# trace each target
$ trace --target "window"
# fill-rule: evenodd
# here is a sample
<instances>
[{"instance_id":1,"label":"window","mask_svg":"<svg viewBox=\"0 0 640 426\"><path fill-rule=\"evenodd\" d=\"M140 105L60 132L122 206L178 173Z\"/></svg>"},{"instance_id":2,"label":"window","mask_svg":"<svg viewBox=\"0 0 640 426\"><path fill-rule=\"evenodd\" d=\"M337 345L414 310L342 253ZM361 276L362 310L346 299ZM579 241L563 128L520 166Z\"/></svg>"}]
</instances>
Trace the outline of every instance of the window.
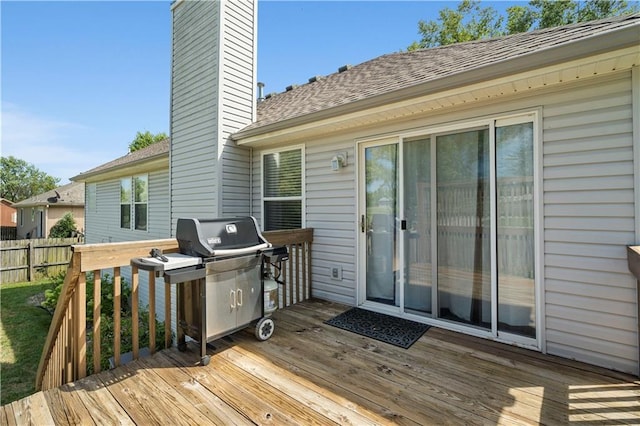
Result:
<instances>
[{"instance_id":1,"label":"window","mask_svg":"<svg viewBox=\"0 0 640 426\"><path fill-rule=\"evenodd\" d=\"M262 184L263 196L263 226L265 231L284 229L302 228L303 204L303 148L298 148L286 151L267 153L263 154L263 180Z\"/></svg>"},{"instance_id":2,"label":"window","mask_svg":"<svg viewBox=\"0 0 640 426\"><path fill-rule=\"evenodd\" d=\"M132 178L124 178L120 180L120 227L126 229L147 230L147 216L148 186L148 175L139 175Z\"/></svg>"},{"instance_id":3,"label":"window","mask_svg":"<svg viewBox=\"0 0 640 426\"><path fill-rule=\"evenodd\" d=\"M131 229L131 178L125 178L120 181L120 228Z\"/></svg>"},{"instance_id":4,"label":"window","mask_svg":"<svg viewBox=\"0 0 640 426\"><path fill-rule=\"evenodd\" d=\"M87 198L86 203L88 212L95 213L97 212L96 188L96 183L91 183L86 185Z\"/></svg>"}]
</instances>

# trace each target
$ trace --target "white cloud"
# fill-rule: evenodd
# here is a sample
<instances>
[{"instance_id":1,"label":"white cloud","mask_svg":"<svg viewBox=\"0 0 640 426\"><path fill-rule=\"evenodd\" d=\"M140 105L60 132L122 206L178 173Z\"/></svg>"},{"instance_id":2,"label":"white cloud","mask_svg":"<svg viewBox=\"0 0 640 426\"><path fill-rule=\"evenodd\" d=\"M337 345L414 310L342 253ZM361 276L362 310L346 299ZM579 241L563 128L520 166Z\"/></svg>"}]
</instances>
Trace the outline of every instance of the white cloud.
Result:
<instances>
[{"instance_id":1,"label":"white cloud","mask_svg":"<svg viewBox=\"0 0 640 426\"><path fill-rule=\"evenodd\" d=\"M55 177L61 178L61 183L65 183L71 177L117 157L106 150L95 149L92 136L96 131L82 124L59 120L34 114L10 103L2 102L2 114L0 118L2 156L13 156L33 164L39 169Z\"/></svg>"}]
</instances>

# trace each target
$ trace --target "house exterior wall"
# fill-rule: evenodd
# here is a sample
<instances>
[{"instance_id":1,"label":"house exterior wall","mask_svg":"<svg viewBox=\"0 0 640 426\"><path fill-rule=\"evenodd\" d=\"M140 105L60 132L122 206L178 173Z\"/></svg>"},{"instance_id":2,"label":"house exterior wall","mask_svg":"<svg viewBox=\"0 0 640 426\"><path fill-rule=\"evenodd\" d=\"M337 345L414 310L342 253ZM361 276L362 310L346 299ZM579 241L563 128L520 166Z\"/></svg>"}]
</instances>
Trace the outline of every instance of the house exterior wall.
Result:
<instances>
[{"instance_id":1,"label":"house exterior wall","mask_svg":"<svg viewBox=\"0 0 640 426\"><path fill-rule=\"evenodd\" d=\"M59 206L54 207L50 206L46 211L47 216L46 220L47 224L46 236L49 236L52 227L67 213L71 213L76 225L76 229L84 233L84 206L75 206L71 207Z\"/></svg>"},{"instance_id":2,"label":"house exterior wall","mask_svg":"<svg viewBox=\"0 0 640 426\"><path fill-rule=\"evenodd\" d=\"M634 243L639 219L635 215L634 178L632 80L630 70L612 75L540 90L527 95L511 96L460 108L445 109L437 114L349 133L305 141L305 188L306 226L314 228L313 265L313 296L353 305L357 304L357 168L354 159L357 139L386 135L398 135L409 130L517 111L541 110L542 163L539 167L543 192L542 206L543 322L543 351L630 373L638 373L638 315L635 280L626 266L626 245ZM261 174L260 149L255 149L253 155L253 212L261 220L260 178ZM348 152L348 166L335 173L330 170L329 161L336 152ZM343 280L330 279L330 266L342 266Z\"/></svg>"},{"instance_id":3,"label":"house exterior wall","mask_svg":"<svg viewBox=\"0 0 640 426\"><path fill-rule=\"evenodd\" d=\"M148 171L148 227L146 231L126 229L120 228L120 177L86 184L95 186L95 200L90 200L92 189L86 189L85 194L85 221L86 227L85 244L162 239L171 237L168 186L169 188L169 173L167 167L164 170ZM142 306L146 306L148 302L148 275L142 272L139 277L139 294ZM164 319L164 291L156 291L156 310L159 321ZM131 279L131 272L129 267L123 267L120 274L130 283ZM121 177L130 177L129 173Z\"/></svg>"},{"instance_id":4,"label":"house exterior wall","mask_svg":"<svg viewBox=\"0 0 640 426\"><path fill-rule=\"evenodd\" d=\"M249 162L249 150L234 146L228 139L228 135L251 123L255 109L254 105L256 24L256 5L253 1L193 2L177 2L173 9L172 101L171 110L171 223L175 224L178 217L218 217L224 215L249 214L249 180L246 174ZM224 157L224 168L220 163Z\"/></svg>"},{"instance_id":5,"label":"house exterior wall","mask_svg":"<svg viewBox=\"0 0 640 426\"><path fill-rule=\"evenodd\" d=\"M167 169L148 172L148 226L146 231L120 228L120 177L87 184L88 185L95 185L95 206L90 206L89 195L90 191L86 191L86 231L85 240L86 244L128 241L134 241L166 238L170 238L168 200L169 175ZM123 175L122 177L129 177L134 174L140 174L136 173Z\"/></svg>"},{"instance_id":6,"label":"house exterior wall","mask_svg":"<svg viewBox=\"0 0 640 426\"><path fill-rule=\"evenodd\" d=\"M39 226L41 221L40 216L45 214L44 210L45 210L44 206L35 206L31 207L21 207L17 209L18 220L17 233L17 239L38 238L47 238L42 231L42 227Z\"/></svg>"},{"instance_id":7,"label":"house exterior wall","mask_svg":"<svg viewBox=\"0 0 640 426\"><path fill-rule=\"evenodd\" d=\"M5 200L0 203L0 211L1 215L0 222L0 226L7 227L17 227L17 209L8 204L5 204Z\"/></svg>"}]
</instances>

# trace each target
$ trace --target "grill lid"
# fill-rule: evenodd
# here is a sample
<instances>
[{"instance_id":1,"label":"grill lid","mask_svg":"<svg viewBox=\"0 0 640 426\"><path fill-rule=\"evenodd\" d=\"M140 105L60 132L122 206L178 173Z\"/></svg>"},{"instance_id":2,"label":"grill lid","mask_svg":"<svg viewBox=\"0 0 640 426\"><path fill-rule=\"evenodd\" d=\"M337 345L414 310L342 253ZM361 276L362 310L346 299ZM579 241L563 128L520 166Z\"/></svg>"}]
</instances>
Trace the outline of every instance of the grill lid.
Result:
<instances>
[{"instance_id":1,"label":"grill lid","mask_svg":"<svg viewBox=\"0 0 640 426\"><path fill-rule=\"evenodd\" d=\"M192 256L207 257L237 255L267 248L271 246L264 238L260 232L257 222L254 217L249 216L245 217L207 219L187 218L178 218L176 230L176 235L181 253Z\"/></svg>"}]
</instances>

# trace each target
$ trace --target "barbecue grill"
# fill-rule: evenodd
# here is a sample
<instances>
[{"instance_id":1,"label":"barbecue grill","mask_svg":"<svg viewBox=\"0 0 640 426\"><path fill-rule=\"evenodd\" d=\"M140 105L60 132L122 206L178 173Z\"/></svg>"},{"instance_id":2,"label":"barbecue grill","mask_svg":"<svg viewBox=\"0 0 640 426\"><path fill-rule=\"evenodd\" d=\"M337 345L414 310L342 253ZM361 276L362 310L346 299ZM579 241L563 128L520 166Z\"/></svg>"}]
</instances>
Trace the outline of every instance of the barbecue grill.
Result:
<instances>
[{"instance_id":1,"label":"barbecue grill","mask_svg":"<svg viewBox=\"0 0 640 426\"><path fill-rule=\"evenodd\" d=\"M141 269L155 272L164 277L165 283L177 285L177 325L178 349L186 350L186 336L200 342L201 363L206 366L211 359L206 353L206 344L254 324L254 333L259 340L267 340L273 333L275 325L270 315L278 308L278 280L281 262L288 259L287 247L274 247L262 236L254 217L204 219L178 218L176 232L180 252L165 254L156 249L152 250L149 257L131 259L131 264Z\"/></svg>"}]
</instances>

